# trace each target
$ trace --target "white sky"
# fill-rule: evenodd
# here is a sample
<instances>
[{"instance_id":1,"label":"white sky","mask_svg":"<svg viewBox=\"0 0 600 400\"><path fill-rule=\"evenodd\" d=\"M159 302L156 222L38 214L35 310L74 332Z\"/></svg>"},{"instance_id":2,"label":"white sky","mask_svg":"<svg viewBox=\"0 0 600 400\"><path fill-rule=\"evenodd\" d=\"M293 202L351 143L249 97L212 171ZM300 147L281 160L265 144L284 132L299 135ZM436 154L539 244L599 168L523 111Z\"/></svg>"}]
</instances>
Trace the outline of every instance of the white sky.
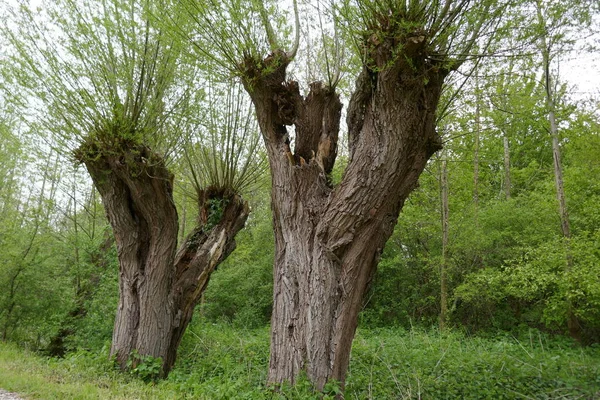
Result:
<instances>
[{"instance_id":1,"label":"white sky","mask_svg":"<svg viewBox=\"0 0 600 400\"><path fill-rule=\"evenodd\" d=\"M566 81L575 86L574 91L575 97L583 99L593 97L600 102L600 51L595 54L581 54L572 60L564 62L560 65L560 79Z\"/></svg>"},{"instance_id":2,"label":"white sky","mask_svg":"<svg viewBox=\"0 0 600 400\"><path fill-rule=\"evenodd\" d=\"M587 52L582 50L573 52L568 59L560 62L559 69L560 79L566 81L575 86L574 89L575 98L582 99L593 97L600 103L600 15L596 15L591 26L595 33L586 39L578 41L575 48L588 45L595 49L591 52Z\"/></svg>"}]
</instances>

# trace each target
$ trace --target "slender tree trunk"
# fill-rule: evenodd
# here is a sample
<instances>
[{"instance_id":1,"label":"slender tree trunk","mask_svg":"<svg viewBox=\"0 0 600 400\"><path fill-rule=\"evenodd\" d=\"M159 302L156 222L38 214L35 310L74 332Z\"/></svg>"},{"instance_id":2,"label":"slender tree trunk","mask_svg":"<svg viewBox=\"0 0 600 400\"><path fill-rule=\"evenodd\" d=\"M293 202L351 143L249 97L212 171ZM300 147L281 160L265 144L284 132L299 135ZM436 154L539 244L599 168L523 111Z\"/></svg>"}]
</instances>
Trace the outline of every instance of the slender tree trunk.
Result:
<instances>
[{"instance_id":1,"label":"slender tree trunk","mask_svg":"<svg viewBox=\"0 0 600 400\"><path fill-rule=\"evenodd\" d=\"M192 317L194 307L207 284L212 271L235 247L234 236L244 225L248 212L247 203L237 196L208 191L201 194L199 202L200 216L197 227L188 237L177 252L178 218L172 195L172 177L161 158L143 146L130 147L121 154L101 151L92 141L79 147L78 156L85 164L102 198L107 215L114 232L120 266L119 285L119 299L111 350L121 368L126 368L128 360L135 351L141 356L150 356L162 359L161 375L166 376L175 362L177 348L185 330ZM221 199L222 214L217 224L210 227L208 200ZM134 358L133 365L140 361Z\"/></svg>"},{"instance_id":2,"label":"slender tree trunk","mask_svg":"<svg viewBox=\"0 0 600 400\"><path fill-rule=\"evenodd\" d=\"M441 183L441 197L442 247L442 262L440 266L440 304L439 329L444 331L447 317L447 276L448 254L449 224L449 212L448 189L448 175L446 155L445 154L442 160L440 183Z\"/></svg>"},{"instance_id":3,"label":"slender tree trunk","mask_svg":"<svg viewBox=\"0 0 600 400\"><path fill-rule=\"evenodd\" d=\"M510 162L510 154L509 139L506 130L503 135L504 159L504 171L505 175L504 184L504 190L506 199L511 199L511 185Z\"/></svg>"},{"instance_id":4,"label":"slender tree trunk","mask_svg":"<svg viewBox=\"0 0 600 400\"><path fill-rule=\"evenodd\" d=\"M550 125L550 130L552 138L553 159L553 163L555 180L555 184L561 224L561 230L563 235L566 239L571 238L569 218L566 203L563 180L562 171L561 155L558 135L558 131L556 123L554 107L552 100L548 99L547 103L549 110L548 117Z\"/></svg>"},{"instance_id":5,"label":"slender tree trunk","mask_svg":"<svg viewBox=\"0 0 600 400\"><path fill-rule=\"evenodd\" d=\"M405 200L413 189L430 156L442 146L435 129L435 113L446 71L442 67L426 68L429 62L419 53L425 45L424 36L410 37L404 50L408 58L392 56L389 43L374 46L373 55L377 65L365 66L357 81L348 111L350 160L340 185L332 189L328 176L335 161L341 110L341 104L334 90L317 82L311 84L308 95L301 97L297 82L286 81L287 55L277 51L262 61L248 58L243 65L245 86L253 101L268 154L272 176L272 205L275 236L274 301L271 328L271 352L268 380L272 383L294 382L303 370L319 391L331 378L344 383L361 303L374 272L385 243L391 234ZM295 127L295 149L292 153L286 129L290 124Z\"/></svg>"},{"instance_id":6,"label":"slender tree trunk","mask_svg":"<svg viewBox=\"0 0 600 400\"><path fill-rule=\"evenodd\" d=\"M571 235L570 230L570 226L564 190L560 149L558 138L558 132L555 117L554 104L550 97L550 89L547 90L548 95L547 100L548 111L549 110L548 116L550 124L550 129L552 137L553 159L555 182L561 225L561 231L566 243L566 263L567 273L571 272L573 268L573 260L570 242ZM572 338L581 341L581 327L579 322L573 311L573 306L571 301L567 301L567 323L569 332ZM547 81L549 84L549 77Z\"/></svg>"},{"instance_id":7,"label":"slender tree trunk","mask_svg":"<svg viewBox=\"0 0 600 400\"><path fill-rule=\"evenodd\" d=\"M540 38L543 62L544 74L544 82L546 98L546 106L552 141L554 174L557 199L561 224L561 229L566 245L566 273L572 272L573 267L573 261L570 244L570 240L571 236L569 218L567 209L563 182L561 156L559 142L558 127L556 120L556 109L552 78L550 71L550 48L547 42L546 25L542 12L541 4L538 0L537 7L537 11L538 21L544 30ZM567 300L567 323L569 332L572 338L581 341L581 327L579 322L573 311L573 307L571 301Z\"/></svg>"},{"instance_id":8,"label":"slender tree trunk","mask_svg":"<svg viewBox=\"0 0 600 400\"><path fill-rule=\"evenodd\" d=\"M72 245L74 254L75 278L75 301L74 307L68 314L68 319L77 319L83 317L87 311L84 306L84 301L89 298L90 290L84 290L81 283L80 268L79 239L79 228L77 204L76 175L76 170L74 170L73 175L71 199L72 206L67 209L72 212L71 216L67 215L73 223L73 227L74 241ZM63 327L50 338L48 345L45 350L52 357L64 357L66 352L65 339L74 333L74 331L68 320L63 320Z\"/></svg>"},{"instance_id":9,"label":"slender tree trunk","mask_svg":"<svg viewBox=\"0 0 600 400\"><path fill-rule=\"evenodd\" d=\"M8 304L5 309L4 324L2 331L2 341L6 342L8 338L9 329L14 325L14 321L12 321L12 313L16 304L15 298L17 286L17 280L19 276L23 271L25 269L25 265L23 261L21 261L16 271L11 277L9 285L8 300Z\"/></svg>"},{"instance_id":10,"label":"slender tree trunk","mask_svg":"<svg viewBox=\"0 0 600 400\"><path fill-rule=\"evenodd\" d=\"M479 159L480 142L481 128L481 96L479 87L478 78L476 78L476 85L475 92L476 98L475 121L475 132L474 155L474 189L473 193L474 209L474 213L475 225L478 225L479 194L479 168L480 164Z\"/></svg>"},{"instance_id":11,"label":"slender tree trunk","mask_svg":"<svg viewBox=\"0 0 600 400\"><path fill-rule=\"evenodd\" d=\"M187 219L187 201L183 200L181 208L182 210L182 214L180 230L180 242L183 242L185 238L186 227Z\"/></svg>"},{"instance_id":12,"label":"slender tree trunk","mask_svg":"<svg viewBox=\"0 0 600 400\"><path fill-rule=\"evenodd\" d=\"M480 150L481 128L481 92L479 84L479 79L476 74L475 87L475 99L476 103L475 114L475 128L474 151L473 172L474 170L473 191L474 215L473 214L474 225L477 230L479 229L479 201L480 195L479 186L480 176L479 178L480 164ZM483 268L483 259L478 249L475 249L473 260L473 264L478 268ZM446 276L444 271L442 284L444 285L442 295L447 296L445 285ZM446 257L444 254L444 265L446 262ZM445 315L445 311L443 308L442 310ZM441 322L440 323L440 327L442 327Z\"/></svg>"},{"instance_id":13,"label":"slender tree trunk","mask_svg":"<svg viewBox=\"0 0 600 400\"><path fill-rule=\"evenodd\" d=\"M19 277L26 270L29 265L28 257L31 253L31 259L35 259L38 249L36 245L36 240L40 231L49 221L51 210L48 208L44 209L44 201L47 199L54 199L57 186L57 181L51 173L57 171L59 157L56 156L53 167L50 167L52 159L52 153L48 157L42 176L41 186L35 210L33 229L28 239L27 244L20 255L15 261L17 265L16 269L10 278L9 288L7 300L8 304L5 313L5 321L2 332L2 340L6 341L8 338L9 331L15 327L19 317L13 318L13 313L17 305L16 298L19 285ZM18 226L23 227L25 223L25 215L29 208L30 197L27 201L22 211L22 219ZM46 196L48 180L50 183L50 187L49 194Z\"/></svg>"}]
</instances>

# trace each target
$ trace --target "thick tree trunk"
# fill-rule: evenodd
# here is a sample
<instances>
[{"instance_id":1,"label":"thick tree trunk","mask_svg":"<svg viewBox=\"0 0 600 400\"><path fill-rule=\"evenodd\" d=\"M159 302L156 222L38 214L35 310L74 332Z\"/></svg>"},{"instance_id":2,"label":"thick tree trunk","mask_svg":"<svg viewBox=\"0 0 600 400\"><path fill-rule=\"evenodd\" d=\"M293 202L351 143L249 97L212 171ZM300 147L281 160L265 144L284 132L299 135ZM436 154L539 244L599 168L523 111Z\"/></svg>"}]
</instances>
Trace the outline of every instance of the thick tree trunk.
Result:
<instances>
[{"instance_id":1,"label":"thick tree trunk","mask_svg":"<svg viewBox=\"0 0 600 400\"><path fill-rule=\"evenodd\" d=\"M425 45L424 36L408 37L405 50L412 63L401 57L393 58L388 46L373 45L374 66L365 66L357 81L357 85L348 110L350 161L339 186L332 188L328 176L335 160L341 110L341 104L333 89L316 82L311 85L307 97L300 96L297 82L286 81L285 73L289 60L284 52L275 52L264 60L247 59L244 65L244 83L253 101L267 150L272 174L272 205L275 236L274 301L271 329L271 353L268 380L272 383L294 382L303 370L319 391L329 379L344 382L361 304L385 243L391 234L404 201L417 184L418 178L430 156L442 146L435 130L435 113L445 72L427 63L421 51ZM295 152L291 151L286 125L295 126Z\"/></svg>"},{"instance_id":2,"label":"thick tree trunk","mask_svg":"<svg viewBox=\"0 0 600 400\"><path fill-rule=\"evenodd\" d=\"M127 150L106 152L90 141L79 148L77 155L85 164L102 198L107 215L114 232L120 268L119 283L119 299L111 351L121 368L125 369L132 354L162 358L161 376L166 376L174 364L177 349L184 331L191 319L194 307L206 285L213 270L235 247L234 236L243 226L248 213L247 204L236 196L226 196L222 193L204 193L199 203L201 213L198 226L177 251L178 218L172 195L172 177L161 158L142 145L121 147ZM222 202L222 214L214 226L208 224L208 202L211 198ZM140 360L133 357L133 366Z\"/></svg>"}]
</instances>

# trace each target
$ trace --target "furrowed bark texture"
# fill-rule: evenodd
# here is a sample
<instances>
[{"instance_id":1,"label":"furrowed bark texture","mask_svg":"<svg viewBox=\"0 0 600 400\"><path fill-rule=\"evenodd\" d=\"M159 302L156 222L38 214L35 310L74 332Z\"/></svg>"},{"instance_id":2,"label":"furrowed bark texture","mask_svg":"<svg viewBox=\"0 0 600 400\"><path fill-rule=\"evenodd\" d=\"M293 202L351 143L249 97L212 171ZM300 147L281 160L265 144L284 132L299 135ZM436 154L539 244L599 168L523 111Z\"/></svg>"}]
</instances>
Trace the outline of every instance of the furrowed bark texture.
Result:
<instances>
[{"instance_id":1,"label":"furrowed bark texture","mask_svg":"<svg viewBox=\"0 0 600 400\"><path fill-rule=\"evenodd\" d=\"M391 50L397 43L371 43L373 64L364 66L348 109L348 128L351 160L338 187L331 188L328 177L335 160L341 110L341 104L335 91L318 82L310 84L308 95L301 96L296 82L286 80L286 70L289 60L284 52L275 52L263 60L247 59L242 66L245 86L253 101L268 154L272 176L272 207L275 236L274 303L271 331L271 353L268 380L272 383L294 382L303 369L319 391L331 379L344 382L361 304L385 243L391 234L404 201L413 189L430 156L442 146L435 129L435 112L446 72L426 60L424 36L404 37L406 57L394 57ZM295 126L295 152L291 150L286 126Z\"/></svg>"},{"instance_id":2,"label":"furrowed bark texture","mask_svg":"<svg viewBox=\"0 0 600 400\"><path fill-rule=\"evenodd\" d=\"M85 164L100 194L115 237L120 268L119 283L120 292L111 351L121 368L127 368L127 362L134 350L141 356L162 357L162 376L166 376L175 362L177 348L184 332L191 319L194 307L206 286L213 270L235 247L234 236L244 225L248 212L247 203L237 196L230 196L222 200L224 206L221 218L215 226L209 226L206 222L208 193L199 202L201 214L197 227L177 251L178 218L172 194L172 175L165 166L161 158L144 146L126 147L130 151L121 151L117 154L102 152L93 143L83 144L78 151L79 157ZM133 359L134 367L138 360Z\"/></svg>"}]
</instances>

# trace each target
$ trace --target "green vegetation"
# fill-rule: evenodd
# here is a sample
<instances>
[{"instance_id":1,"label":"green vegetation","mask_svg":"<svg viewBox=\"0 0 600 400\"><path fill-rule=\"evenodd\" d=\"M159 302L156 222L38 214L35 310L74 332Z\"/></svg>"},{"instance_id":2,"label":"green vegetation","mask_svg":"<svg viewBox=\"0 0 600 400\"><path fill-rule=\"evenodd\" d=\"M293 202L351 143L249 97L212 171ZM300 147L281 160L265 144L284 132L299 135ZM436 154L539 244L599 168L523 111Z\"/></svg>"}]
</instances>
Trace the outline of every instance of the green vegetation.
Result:
<instances>
[{"instance_id":1,"label":"green vegetation","mask_svg":"<svg viewBox=\"0 0 600 400\"><path fill-rule=\"evenodd\" d=\"M468 337L461 333L386 328L374 330L360 329L353 346L352 359L345 394L345 399L557 399L594 398L600 394L600 349L596 346L583 349L566 339L547 335L535 330L526 330L518 337L508 335L485 338ZM142 375L121 375L108 361L107 348L99 352L77 351L62 359L45 359L9 344L0 344L0 387L21 393L32 399L300 399L322 398L312 393L310 384L304 380L294 387L283 387L278 394L265 385L268 356L268 332L267 328L241 329L226 323L214 323L200 319L191 325L180 351L180 361L167 380L146 385ZM331 398L337 389L334 383L326 387L326 398Z\"/></svg>"}]
</instances>

